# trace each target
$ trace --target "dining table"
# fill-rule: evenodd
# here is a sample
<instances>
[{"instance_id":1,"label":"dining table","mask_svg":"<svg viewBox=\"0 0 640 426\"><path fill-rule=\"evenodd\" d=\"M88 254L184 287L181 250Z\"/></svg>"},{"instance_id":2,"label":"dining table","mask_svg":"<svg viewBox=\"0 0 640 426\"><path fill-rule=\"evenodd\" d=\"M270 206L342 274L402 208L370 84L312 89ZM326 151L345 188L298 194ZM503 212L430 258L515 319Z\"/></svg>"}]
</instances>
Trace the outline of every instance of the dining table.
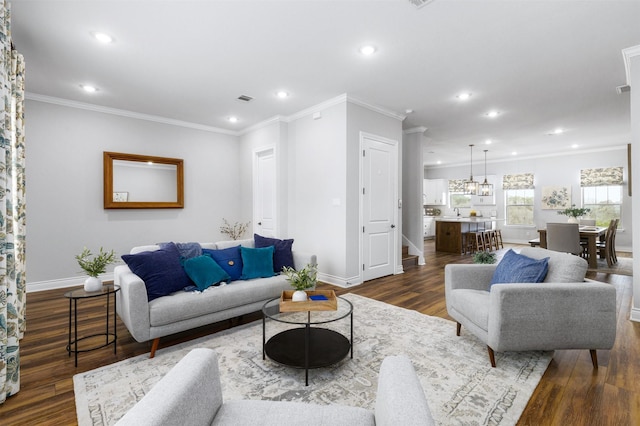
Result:
<instances>
[{"instance_id":1,"label":"dining table","mask_svg":"<svg viewBox=\"0 0 640 426\"><path fill-rule=\"evenodd\" d=\"M587 258L589 269L597 269L597 242L600 241L604 242L607 229L607 227L591 226L580 226L579 229L580 238L587 241ZM546 233L546 229L539 229L538 234L539 232L540 248L547 248Z\"/></svg>"}]
</instances>

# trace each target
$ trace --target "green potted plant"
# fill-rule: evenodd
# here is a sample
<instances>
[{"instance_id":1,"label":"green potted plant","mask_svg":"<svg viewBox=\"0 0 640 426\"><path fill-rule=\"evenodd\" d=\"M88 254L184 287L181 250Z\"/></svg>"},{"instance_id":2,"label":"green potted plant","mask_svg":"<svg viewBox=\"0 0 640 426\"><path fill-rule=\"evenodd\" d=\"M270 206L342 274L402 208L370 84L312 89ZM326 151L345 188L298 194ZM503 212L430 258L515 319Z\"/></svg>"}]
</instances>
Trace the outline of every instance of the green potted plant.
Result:
<instances>
[{"instance_id":1,"label":"green potted plant","mask_svg":"<svg viewBox=\"0 0 640 426\"><path fill-rule=\"evenodd\" d=\"M492 264L496 262L496 257L495 253L484 251L477 251L473 256L473 262L476 264Z\"/></svg>"},{"instance_id":2,"label":"green potted plant","mask_svg":"<svg viewBox=\"0 0 640 426\"><path fill-rule=\"evenodd\" d=\"M288 281L295 290L292 296L292 301L306 301L307 297L306 290L315 286L317 279L317 265L307 264L304 268L297 270L290 267L283 267L282 273L286 275Z\"/></svg>"},{"instance_id":3,"label":"green potted plant","mask_svg":"<svg viewBox=\"0 0 640 426\"><path fill-rule=\"evenodd\" d=\"M569 217L568 222L573 223L578 223L578 218L584 216L592 210L588 208L576 208L574 203L572 206L563 210L558 211L558 214L567 216Z\"/></svg>"},{"instance_id":4,"label":"green potted plant","mask_svg":"<svg viewBox=\"0 0 640 426\"><path fill-rule=\"evenodd\" d=\"M75 257L80 267L86 272L89 277L84 281L84 289L89 292L101 290L102 286L102 281L97 277L106 271L106 266L117 261L116 254L114 250L107 252L101 247L98 254L94 256L89 249L85 247L82 252Z\"/></svg>"}]
</instances>

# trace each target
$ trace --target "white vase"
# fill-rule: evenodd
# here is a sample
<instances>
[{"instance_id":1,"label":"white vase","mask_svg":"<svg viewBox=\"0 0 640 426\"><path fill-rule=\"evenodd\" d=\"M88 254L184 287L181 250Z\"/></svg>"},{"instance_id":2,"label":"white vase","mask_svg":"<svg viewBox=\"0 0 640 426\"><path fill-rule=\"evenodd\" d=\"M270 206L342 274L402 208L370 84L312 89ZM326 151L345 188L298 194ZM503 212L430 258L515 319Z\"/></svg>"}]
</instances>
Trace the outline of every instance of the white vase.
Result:
<instances>
[{"instance_id":1,"label":"white vase","mask_svg":"<svg viewBox=\"0 0 640 426\"><path fill-rule=\"evenodd\" d=\"M568 219L568 223L579 223L579 222L578 218L574 217L569 217Z\"/></svg>"},{"instance_id":2,"label":"white vase","mask_svg":"<svg viewBox=\"0 0 640 426\"><path fill-rule=\"evenodd\" d=\"M99 278L95 277L89 277L85 280L84 285L84 290L88 292L93 292L98 291L102 289L102 282Z\"/></svg>"},{"instance_id":3,"label":"white vase","mask_svg":"<svg viewBox=\"0 0 640 426\"><path fill-rule=\"evenodd\" d=\"M306 292L301 290L298 290L294 292L292 296L292 300L293 302L302 301L307 301L307 294Z\"/></svg>"}]
</instances>

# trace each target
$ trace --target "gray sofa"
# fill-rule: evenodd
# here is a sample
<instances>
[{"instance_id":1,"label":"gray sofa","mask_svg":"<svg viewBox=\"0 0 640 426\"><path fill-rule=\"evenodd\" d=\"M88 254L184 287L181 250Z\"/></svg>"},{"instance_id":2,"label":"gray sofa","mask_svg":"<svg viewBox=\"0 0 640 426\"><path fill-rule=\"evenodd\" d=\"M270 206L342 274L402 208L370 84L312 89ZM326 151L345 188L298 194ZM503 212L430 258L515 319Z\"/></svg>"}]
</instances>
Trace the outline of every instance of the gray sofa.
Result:
<instances>
[{"instance_id":1,"label":"gray sofa","mask_svg":"<svg viewBox=\"0 0 640 426\"><path fill-rule=\"evenodd\" d=\"M114 270L114 283L121 288L117 295L117 313L135 340L139 342L153 341L150 357L154 356L161 337L198 327L233 318L260 310L265 302L281 295L282 290L290 290L291 286L284 275L248 280L239 280L201 292L189 292L179 291L167 296L160 297L149 302L144 281L130 270L127 265L118 265ZM239 245L250 247L254 246L254 239L232 241L223 241L215 243L201 243L202 248L211 249L223 249ZM317 263L316 256L292 251L295 268ZM158 245L148 245L132 248L131 254L160 249Z\"/></svg>"},{"instance_id":2,"label":"gray sofa","mask_svg":"<svg viewBox=\"0 0 640 426\"><path fill-rule=\"evenodd\" d=\"M375 409L371 411L362 408L337 405L318 405L295 402L248 400L223 401L217 357L213 350L200 348L191 351L171 370L128 412L118 421L117 425L126 426L187 425L191 426L210 425L253 426L257 425L272 426L294 425L317 426L363 426L367 425L388 426L426 426L435 424L426 401L423 389L409 359L403 356L388 357L381 363Z\"/></svg>"},{"instance_id":3,"label":"gray sofa","mask_svg":"<svg viewBox=\"0 0 640 426\"><path fill-rule=\"evenodd\" d=\"M537 248L524 247L519 254L536 259L549 258L547 275L543 283L510 283L489 285L497 265L475 264L449 264L445 266L445 291L447 311L456 322L458 336L462 326L487 345L491 365L495 367L495 352L514 351L572 349L590 349L593 368L597 368L596 349L612 349L616 335L616 291L612 285L584 279L588 263L579 256Z\"/></svg>"}]
</instances>

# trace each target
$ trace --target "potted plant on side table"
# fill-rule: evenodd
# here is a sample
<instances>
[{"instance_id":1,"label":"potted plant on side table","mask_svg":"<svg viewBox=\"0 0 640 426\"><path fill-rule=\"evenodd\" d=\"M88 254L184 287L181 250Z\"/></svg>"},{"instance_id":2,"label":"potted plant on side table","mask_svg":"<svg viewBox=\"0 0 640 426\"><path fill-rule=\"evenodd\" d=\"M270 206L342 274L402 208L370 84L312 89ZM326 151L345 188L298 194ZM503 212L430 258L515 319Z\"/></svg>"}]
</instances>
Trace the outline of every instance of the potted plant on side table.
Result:
<instances>
[{"instance_id":1,"label":"potted plant on side table","mask_svg":"<svg viewBox=\"0 0 640 426\"><path fill-rule=\"evenodd\" d=\"M99 291L102 287L102 281L97 277L101 274L106 272L106 266L116 262L116 254L114 250L107 252L101 247L98 254L94 256L89 249L85 247L79 255L75 255L79 265L89 276L84 283L84 287L85 291L90 292Z\"/></svg>"},{"instance_id":2,"label":"potted plant on side table","mask_svg":"<svg viewBox=\"0 0 640 426\"><path fill-rule=\"evenodd\" d=\"M290 267L283 267L282 273L286 274L287 280L296 291L292 294L292 301L307 301L307 293L304 291L315 286L317 279L317 265L307 264L304 268L297 270Z\"/></svg>"}]
</instances>

